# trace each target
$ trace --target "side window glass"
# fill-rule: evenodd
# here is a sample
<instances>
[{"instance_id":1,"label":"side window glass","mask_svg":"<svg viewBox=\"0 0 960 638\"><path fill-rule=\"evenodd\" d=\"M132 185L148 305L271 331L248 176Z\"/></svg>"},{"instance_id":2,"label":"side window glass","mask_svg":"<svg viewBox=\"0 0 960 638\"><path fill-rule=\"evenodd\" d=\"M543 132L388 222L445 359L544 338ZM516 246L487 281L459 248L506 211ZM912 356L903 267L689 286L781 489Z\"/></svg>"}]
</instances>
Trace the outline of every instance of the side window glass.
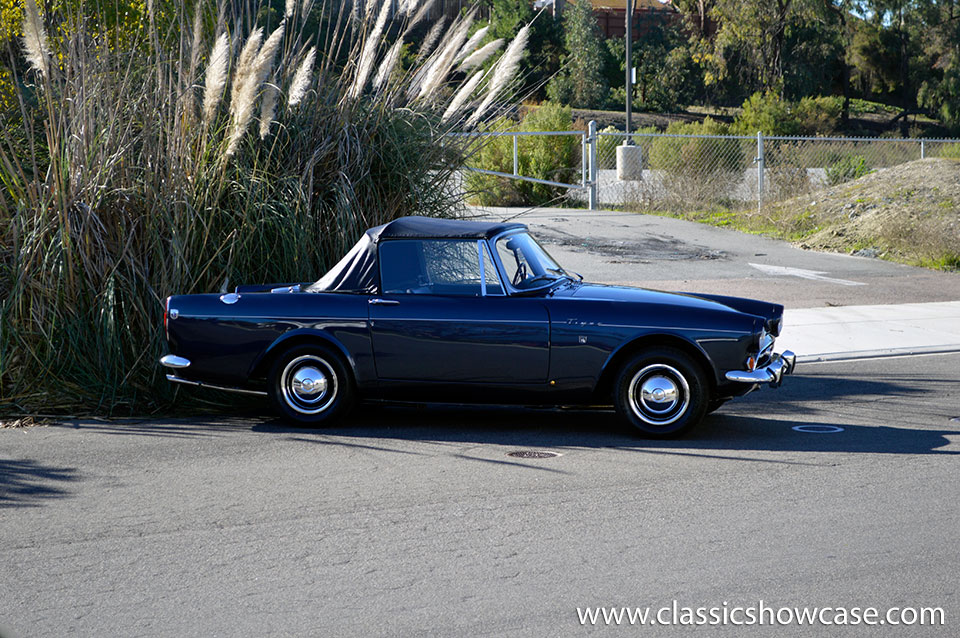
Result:
<instances>
[{"instance_id":1,"label":"side window glass","mask_svg":"<svg viewBox=\"0 0 960 638\"><path fill-rule=\"evenodd\" d=\"M407 294L420 294L429 293L429 283L424 265L424 258L422 242L418 240L394 240L381 243L379 247L379 255L382 293Z\"/></svg>"},{"instance_id":2,"label":"side window glass","mask_svg":"<svg viewBox=\"0 0 960 638\"><path fill-rule=\"evenodd\" d=\"M425 240L423 253L428 277L432 290L435 294L480 296L480 272L476 241L464 240Z\"/></svg>"},{"instance_id":3,"label":"side window glass","mask_svg":"<svg viewBox=\"0 0 960 638\"><path fill-rule=\"evenodd\" d=\"M381 281L381 292L385 294L423 294L481 296L481 276L478 255L478 245L476 240L439 240L391 240L382 242L379 247L379 254ZM498 275L489 254L485 249L484 275L487 283L487 294L503 294Z\"/></svg>"}]
</instances>

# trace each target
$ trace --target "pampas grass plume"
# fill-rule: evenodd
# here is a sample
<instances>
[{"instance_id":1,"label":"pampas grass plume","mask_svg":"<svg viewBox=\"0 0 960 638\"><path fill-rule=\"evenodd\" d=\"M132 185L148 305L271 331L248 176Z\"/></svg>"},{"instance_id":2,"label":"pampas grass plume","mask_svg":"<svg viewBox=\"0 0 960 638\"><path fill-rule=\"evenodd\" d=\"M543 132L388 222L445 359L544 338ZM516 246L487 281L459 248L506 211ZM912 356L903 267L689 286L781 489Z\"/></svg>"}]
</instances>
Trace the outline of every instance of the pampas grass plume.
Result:
<instances>
[{"instance_id":1,"label":"pampas grass plume","mask_svg":"<svg viewBox=\"0 0 960 638\"><path fill-rule=\"evenodd\" d=\"M304 59L299 66L293 78L289 92L288 106L293 107L300 103L305 96L311 82L312 77L311 75L316 56L316 48L314 45L308 52Z\"/></svg>"},{"instance_id":2,"label":"pampas grass plume","mask_svg":"<svg viewBox=\"0 0 960 638\"><path fill-rule=\"evenodd\" d=\"M246 68L238 69L238 79L242 80L232 100L233 124L229 143L225 154L228 158L235 153L244 134L253 116L253 112L259 88L269 74L272 67L273 60L281 42L285 25L282 24L271 34ZM241 53L241 60L249 59L248 40L248 44ZM237 79L233 85L237 86Z\"/></svg>"},{"instance_id":3,"label":"pampas grass plume","mask_svg":"<svg viewBox=\"0 0 960 638\"><path fill-rule=\"evenodd\" d=\"M467 33L472 22L472 17L468 17L462 24L453 28L453 34L435 56L424 77L418 98L426 100L436 91L446 78L455 61L456 57L467 37Z\"/></svg>"},{"instance_id":4,"label":"pampas grass plume","mask_svg":"<svg viewBox=\"0 0 960 638\"><path fill-rule=\"evenodd\" d=\"M226 33L222 33L217 39L212 50L206 73L203 103L203 118L205 124L209 124L212 120L216 113L218 104L227 80L227 67L230 43Z\"/></svg>"},{"instance_id":5,"label":"pampas grass plume","mask_svg":"<svg viewBox=\"0 0 960 638\"><path fill-rule=\"evenodd\" d=\"M417 64L425 58L432 51L438 40L443 30L447 18L443 15L437 22L432 25L424 39L418 52L417 60Z\"/></svg>"},{"instance_id":6,"label":"pampas grass plume","mask_svg":"<svg viewBox=\"0 0 960 638\"><path fill-rule=\"evenodd\" d=\"M464 59L459 68L465 70L481 65L494 53L501 48L505 40L501 38L493 41L485 45Z\"/></svg>"},{"instance_id":7,"label":"pampas grass plume","mask_svg":"<svg viewBox=\"0 0 960 638\"><path fill-rule=\"evenodd\" d=\"M525 25L517 34L493 69L493 73L486 96L477 109L466 122L467 127L478 122L493 101L510 83L519 67L529 36L529 25Z\"/></svg>"},{"instance_id":8,"label":"pampas grass plume","mask_svg":"<svg viewBox=\"0 0 960 638\"><path fill-rule=\"evenodd\" d=\"M474 92L485 74L481 70L475 73L461 88L456 94L442 116L441 121L446 121L458 112L466 101Z\"/></svg>"},{"instance_id":9,"label":"pampas grass plume","mask_svg":"<svg viewBox=\"0 0 960 638\"><path fill-rule=\"evenodd\" d=\"M24 6L23 35L22 42L26 58L31 67L36 70L44 77L49 77L49 62L50 52L45 28L40 17L35 0L25 0Z\"/></svg>"},{"instance_id":10,"label":"pampas grass plume","mask_svg":"<svg viewBox=\"0 0 960 638\"><path fill-rule=\"evenodd\" d=\"M374 89L378 90L387 83L392 72L397 63L403 43L403 39L398 39L393 45L385 56L375 76L373 83Z\"/></svg>"},{"instance_id":11,"label":"pampas grass plume","mask_svg":"<svg viewBox=\"0 0 960 638\"><path fill-rule=\"evenodd\" d=\"M478 30L470 37L457 54L456 61L460 61L467 57L479 44L486 35L489 30L489 26L485 26Z\"/></svg>"},{"instance_id":12,"label":"pampas grass plume","mask_svg":"<svg viewBox=\"0 0 960 638\"><path fill-rule=\"evenodd\" d=\"M382 0L382 4L374 26L365 39L360 56L360 60L354 81L347 94L354 99L363 92L373 66L383 30L390 12L391 0ZM368 4L368 13L372 10Z\"/></svg>"},{"instance_id":13,"label":"pampas grass plume","mask_svg":"<svg viewBox=\"0 0 960 638\"><path fill-rule=\"evenodd\" d=\"M279 91L274 84L270 83L265 85L261 108L260 127L259 134L262 141L269 135L271 125L275 117L278 100Z\"/></svg>"}]
</instances>

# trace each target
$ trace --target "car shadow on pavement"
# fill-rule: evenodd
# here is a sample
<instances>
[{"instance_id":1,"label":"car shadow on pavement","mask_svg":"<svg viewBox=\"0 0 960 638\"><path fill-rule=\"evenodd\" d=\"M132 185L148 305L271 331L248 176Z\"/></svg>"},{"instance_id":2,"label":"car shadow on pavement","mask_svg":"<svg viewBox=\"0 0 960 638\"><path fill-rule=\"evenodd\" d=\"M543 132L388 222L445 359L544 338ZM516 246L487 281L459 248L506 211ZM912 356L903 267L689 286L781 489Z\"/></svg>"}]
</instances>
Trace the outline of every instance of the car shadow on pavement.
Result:
<instances>
[{"instance_id":1,"label":"car shadow on pavement","mask_svg":"<svg viewBox=\"0 0 960 638\"><path fill-rule=\"evenodd\" d=\"M276 419L253 426L254 432L295 434L299 440L311 440L325 444L380 446L387 440L490 444L528 448L617 448L660 453L733 458L733 452L824 452L888 454L960 454L960 428L935 427L949 422L937 410L956 382L906 374L847 377L830 375L826 371L794 376L779 390L762 390L735 400L705 418L704 422L687 436L673 440L643 439L622 423L612 410L510 408L495 406L364 406L335 427L315 429L294 428ZM910 406L903 415L897 416L898 406ZM955 447L949 437L958 437ZM803 425L806 432L792 429Z\"/></svg>"},{"instance_id":2,"label":"car shadow on pavement","mask_svg":"<svg viewBox=\"0 0 960 638\"><path fill-rule=\"evenodd\" d=\"M79 473L73 468L60 468L42 464L31 460L20 460L0 459L0 509L19 507L37 507L45 500L64 497L71 495L65 484L79 480Z\"/></svg>"},{"instance_id":3,"label":"car shadow on pavement","mask_svg":"<svg viewBox=\"0 0 960 638\"><path fill-rule=\"evenodd\" d=\"M424 441L463 444L486 444L539 449L570 448L615 448L649 451L661 450L665 453L732 458L727 454L698 454L702 451L723 452L822 452L896 454L960 454L960 449L939 450L953 443L946 437L953 435L960 437L960 431L879 425L869 426L810 420L796 421L787 416L777 418L718 413L708 416L700 426L683 438L670 440L643 439L624 426L612 411L438 406L424 408L388 407L360 410L336 427L312 429L292 427L278 420L267 421L252 428L256 432L294 435L295 440L318 442L329 445L359 446L381 449L384 441ZM844 428L839 433L795 432L793 425L830 426Z\"/></svg>"}]
</instances>

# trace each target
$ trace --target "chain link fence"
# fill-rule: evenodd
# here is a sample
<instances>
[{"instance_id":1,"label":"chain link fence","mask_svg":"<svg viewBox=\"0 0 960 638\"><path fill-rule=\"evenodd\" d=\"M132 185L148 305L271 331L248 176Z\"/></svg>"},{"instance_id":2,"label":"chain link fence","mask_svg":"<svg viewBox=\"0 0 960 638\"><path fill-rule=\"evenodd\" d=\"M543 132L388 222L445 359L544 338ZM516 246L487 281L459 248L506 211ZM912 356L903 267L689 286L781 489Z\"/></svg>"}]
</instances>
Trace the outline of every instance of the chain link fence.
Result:
<instances>
[{"instance_id":1,"label":"chain link fence","mask_svg":"<svg viewBox=\"0 0 960 638\"><path fill-rule=\"evenodd\" d=\"M499 133L495 135L511 137L512 158L504 157L505 166L499 171L486 173L512 179L543 181L522 174L524 146L533 143L536 135L573 134L580 150L566 166L558 166L550 175L553 184L572 201L584 203L590 207L615 206L679 212L720 208L744 208L764 202L780 201L852 180L874 171L925 158L943 157L960 159L960 140L816 137L680 135L637 133L630 135L634 148L630 153L634 168L618 175L617 148L623 145L626 135L620 131L597 131L592 121L588 131L555 133Z\"/></svg>"}]
</instances>

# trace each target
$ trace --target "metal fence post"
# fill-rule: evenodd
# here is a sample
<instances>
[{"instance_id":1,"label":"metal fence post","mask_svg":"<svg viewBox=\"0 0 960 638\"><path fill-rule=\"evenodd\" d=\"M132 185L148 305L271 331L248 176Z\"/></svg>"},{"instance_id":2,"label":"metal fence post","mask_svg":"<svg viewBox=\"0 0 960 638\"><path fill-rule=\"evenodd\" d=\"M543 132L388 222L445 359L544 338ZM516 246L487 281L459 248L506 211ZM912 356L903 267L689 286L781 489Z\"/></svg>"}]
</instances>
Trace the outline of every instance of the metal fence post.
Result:
<instances>
[{"instance_id":1,"label":"metal fence post","mask_svg":"<svg viewBox=\"0 0 960 638\"><path fill-rule=\"evenodd\" d=\"M519 175L518 149L518 136L513 134L513 175Z\"/></svg>"},{"instance_id":2,"label":"metal fence post","mask_svg":"<svg viewBox=\"0 0 960 638\"><path fill-rule=\"evenodd\" d=\"M923 139L921 139L920 142L920 159L925 159L925 143Z\"/></svg>"},{"instance_id":3,"label":"metal fence post","mask_svg":"<svg viewBox=\"0 0 960 638\"><path fill-rule=\"evenodd\" d=\"M583 132L581 136L581 149L582 153L581 166L581 187L586 188L588 184L588 164L589 160L588 151L588 132Z\"/></svg>"},{"instance_id":4,"label":"metal fence post","mask_svg":"<svg viewBox=\"0 0 960 638\"><path fill-rule=\"evenodd\" d=\"M755 160L757 163L758 178L757 182L758 188L758 211L761 209L762 205L764 186L764 170L765 166L764 155L764 148L762 132L758 131L757 136L757 155Z\"/></svg>"},{"instance_id":5,"label":"metal fence post","mask_svg":"<svg viewBox=\"0 0 960 638\"><path fill-rule=\"evenodd\" d=\"M589 210L597 210L598 178L597 153L597 125L596 121L592 120L588 123L589 141L590 146L589 153Z\"/></svg>"}]
</instances>

